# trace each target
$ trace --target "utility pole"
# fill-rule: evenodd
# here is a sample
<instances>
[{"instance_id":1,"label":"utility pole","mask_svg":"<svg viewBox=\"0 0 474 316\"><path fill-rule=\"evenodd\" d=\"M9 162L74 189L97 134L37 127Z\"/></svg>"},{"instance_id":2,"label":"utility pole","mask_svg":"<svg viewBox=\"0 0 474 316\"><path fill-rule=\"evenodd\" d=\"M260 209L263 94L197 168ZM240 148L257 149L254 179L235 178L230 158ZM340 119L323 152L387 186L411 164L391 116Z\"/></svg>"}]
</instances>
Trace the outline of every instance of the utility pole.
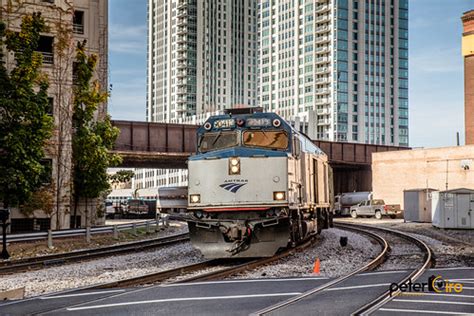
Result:
<instances>
[{"instance_id":1,"label":"utility pole","mask_svg":"<svg viewBox=\"0 0 474 316\"><path fill-rule=\"evenodd\" d=\"M3 259L7 259L11 258L7 250L7 242L6 233L9 223L7 223L8 219L10 215L10 211L7 209L0 209L0 221L2 222L3 236L2 251L0 257Z\"/></svg>"}]
</instances>

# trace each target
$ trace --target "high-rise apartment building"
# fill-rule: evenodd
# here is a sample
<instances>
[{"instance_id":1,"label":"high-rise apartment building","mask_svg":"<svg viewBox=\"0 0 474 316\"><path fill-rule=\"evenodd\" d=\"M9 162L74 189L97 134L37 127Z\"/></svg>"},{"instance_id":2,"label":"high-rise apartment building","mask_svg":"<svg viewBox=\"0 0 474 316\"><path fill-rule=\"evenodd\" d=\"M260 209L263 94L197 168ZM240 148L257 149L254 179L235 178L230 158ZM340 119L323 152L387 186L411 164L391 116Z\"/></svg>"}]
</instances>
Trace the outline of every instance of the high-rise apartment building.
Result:
<instances>
[{"instance_id":1,"label":"high-rise apartment building","mask_svg":"<svg viewBox=\"0 0 474 316\"><path fill-rule=\"evenodd\" d=\"M190 0L148 0L148 65L147 98L147 121L159 122L188 121L192 115L225 109L238 104L256 105L257 88L257 0L249 0L233 2L221 0L204 1Z\"/></svg>"},{"instance_id":2,"label":"high-rise apartment building","mask_svg":"<svg viewBox=\"0 0 474 316\"><path fill-rule=\"evenodd\" d=\"M290 120L297 117L304 122L305 130L311 138L335 141L344 141L393 145L408 145L408 0L325 0L315 1L293 0L289 1L263 0L259 2L259 32L260 36L259 67L259 104L267 110L276 112Z\"/></svg>"},{"instance_id":3,"label":"high-rise apartment building","mask_svg":"<svg viewBox=\"0 0 474 316\"><path fill-rule=\"evenodd\" d=\"M257 96L257 0L228 1L222 0L148 0L148 45L147 120L153 122L202 123L211 113L240 104L256 106ZM186 171L170 170L141 169L136 171L134 182L135 188L186 184L187 176Z\"/></svg>"}]
</instances>

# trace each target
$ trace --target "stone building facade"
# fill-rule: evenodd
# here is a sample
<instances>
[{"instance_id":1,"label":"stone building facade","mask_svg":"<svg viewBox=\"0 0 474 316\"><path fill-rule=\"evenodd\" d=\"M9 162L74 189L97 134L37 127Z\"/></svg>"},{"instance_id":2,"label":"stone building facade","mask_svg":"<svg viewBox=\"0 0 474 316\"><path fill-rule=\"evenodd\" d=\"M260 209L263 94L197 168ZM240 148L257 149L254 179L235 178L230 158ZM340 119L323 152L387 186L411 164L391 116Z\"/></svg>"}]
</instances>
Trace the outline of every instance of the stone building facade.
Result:
<instances>
[{"instance_id":1,"label":"stone building facade","mask_svg":"<svg viewBox=\"0 0 474 316\"><path fill-rule=\"evenodd\" d=\"M71 169L72 165L72 115L73 111L72 90L74 79L74 68L75 50L77 42L88 41L86 46L88 53L98 54L99 59L95 75L103 88L107 89L108 15L108 0L49 0L17 1L0 0L1 10L1 17L8 29L19 31L22 17L26 14L40 12L49 28L48 32L41 35L38 51L43 54L43 65L42 70L49 78L49 87L48 94L51 106L50 113L54 118L54 131L46 150L45 164L51 167L51 178L50 182L54 198L54 207L49 213L38 209L33 215L27 216L16 209L12 210L12 231L47 229L65 229L70 228L73 214L73 208L71 195L72 183ZM89 225L100 224L102 219L96 216L96 204L93 200L86 204L81 203L76 221L82 225ZM6 66L10 69L14 66L15 58L13 53L8 53L6 57ZM107 112L107 104L102 104L96 115L97 120L105 116Z\"/></svg>"}]
</instances>

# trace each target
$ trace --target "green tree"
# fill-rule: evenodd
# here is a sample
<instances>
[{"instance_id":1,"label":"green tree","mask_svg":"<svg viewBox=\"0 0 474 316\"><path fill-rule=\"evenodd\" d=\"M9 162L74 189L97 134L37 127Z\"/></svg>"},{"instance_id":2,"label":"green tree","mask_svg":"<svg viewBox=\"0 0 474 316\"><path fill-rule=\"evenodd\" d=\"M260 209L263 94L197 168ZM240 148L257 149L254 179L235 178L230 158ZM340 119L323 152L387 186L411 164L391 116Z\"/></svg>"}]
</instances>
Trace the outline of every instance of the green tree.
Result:
<instances>
[{"instance_id":1,"label":"green tree","mask_svg":"<svg viewBox=\"0 0 474 316\"><path fill-rule=\"evenodd\" d=\"M0 199L3 203L4 207L20 205L29 201L33 193L41 188L43 184L42 177L46 168L40 163L45 154L44 149L52 133L53 125L53 120L47 113L49 106L47 93L48 85L48 79L40 70L42 63L42 54L35 51L38 46L41 32L48 31L41 13L27 14L22 19L20 32L14 32L6 29L5 24L0 20ZM11 71L7 70L4 60L4 47L15 54L16 64Z\"/></svg>"},{"instance_id":2,"label":"green tree","mask_svg":"<svg viewBox=\"0 0 474 316\"><path fill-rule=\"evenodd\" d=\"M104 120L97 121L94 117L100 104L107 100L108 93L102 90L97 80L93 80L94 71L97 61L97 56L93 54L89 56L85 53L85 41L77 44L75 70L74 104L73 125L74 133L73 137L74 193L74 219L77 215L77 208L80 198L85 199L87 206L87 200L100 197L102 192L111 188L108 181L107 168L111 167L120 163L120 156L109 153L120 131L111 125L110 116L106 116ZM89 212L86 208L86 218Z\"/></svg>"},{"instance_id":3,"label":"green tree","mask_svg":"<svg viewBox=\"0 0 474 316\"><path fill-rule=\"evenodd\" d=\"M133 170L119 170L114 174L109 176L109 179L113 184L126 183L130 181L131 181L134 176L135 175Z\"/></svg>"}]
</instances>

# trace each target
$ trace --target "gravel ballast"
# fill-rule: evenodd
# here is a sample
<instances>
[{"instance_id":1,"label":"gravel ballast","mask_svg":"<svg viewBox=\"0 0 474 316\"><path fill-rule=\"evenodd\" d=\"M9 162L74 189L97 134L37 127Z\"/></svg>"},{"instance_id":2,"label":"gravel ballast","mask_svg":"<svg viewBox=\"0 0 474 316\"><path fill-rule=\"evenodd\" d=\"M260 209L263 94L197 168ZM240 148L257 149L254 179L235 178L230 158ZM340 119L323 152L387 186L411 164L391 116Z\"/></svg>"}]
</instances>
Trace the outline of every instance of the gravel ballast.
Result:
<instances>
[{"instance_id":1,"label":"gravel ballast","mask_svg":"<svg viewBox=\"0 0 474 316\"><path fill-rule=\"evenodd\" d=\"M250 278L296 277L315 276L313 272L314 263L318 257L320 261L320 275L326 277L337 277L348 273L367 263L381 251L380 246L375 242L362 235L348 231L334 228L323 231L317 238L315 245L291 256L280 260L269 265L261 268L234 276L233 278L239 279ZM348 246L342 247L339 241L341 236L348 236Z\"/></svg>"},{"instance_id":2,"label":"gravel ballast","mask_svg":"<svg viewBox=\"0 0 474 316\"><path fill-rule=\"evenodd\" d=\"M409 233L414 236L424 241L434 253L435 261L435 267L440 268L444 268L470 266L474 266L474 230L441 229L433 227L431 223L404 222L403 219L385 219L379 220L372 218L359 218L355 219L347 218L340 218L338 221L360 224L372 225L376 226L385 227Z\"/></svg>"},{"instance_id":3,"label":"gravel ballast","mask_svg":"<svg viewBox=\"0 0 474 316\"><path fill-rule=\"evenodd\" d=\"M1 276L0 287L0 291L10 290L17 288L25 287L25 296L28 297L74 288L115 281L170 269L185 265L196 263L204 261L199 252L193 248L189 242L187 242L160 248L154 251L140 252L125 255L121 255L85 262L71 264L34 271Z\"/></svg>"}]
</instances>

